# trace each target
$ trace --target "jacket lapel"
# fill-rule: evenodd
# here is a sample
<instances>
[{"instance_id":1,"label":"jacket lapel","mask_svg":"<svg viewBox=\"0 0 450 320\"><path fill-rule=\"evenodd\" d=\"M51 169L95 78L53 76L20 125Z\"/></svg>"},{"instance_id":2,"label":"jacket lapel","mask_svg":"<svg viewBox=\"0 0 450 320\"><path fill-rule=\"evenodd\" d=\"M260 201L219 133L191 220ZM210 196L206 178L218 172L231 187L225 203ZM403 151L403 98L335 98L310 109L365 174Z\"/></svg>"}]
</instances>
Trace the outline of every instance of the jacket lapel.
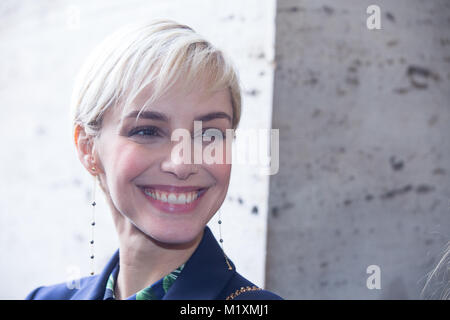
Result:
<instances>
[{"instance_id":1,"label":"jacket lapel","mask_svg":"<svg viewBox=\"0 0 450 320\"><path fill-rule=\"evenodd\" d=\"M177 279L163 298L163 300L210 300L215 299L236 272L235 267L232 261L228 259L233 269L229 271L222 250L208 226L206 225L202 239L195 251L186 263L178 278ZM119 250L117 250L99 275L82 279L81 288L73 295L71 299L78 300L103 300L107 279L119 260Z\"/></svg>"},{"instance_id":2,"label":"jacket lapel","mask_svg":"<svg viewBox=\"0 0 450 320\"><path fill-rule=\"evenodd\" d=\"M76 294L73 295L71 299L76 300L101 300L103 299L107 281L113 269L117 264L119 260L119 250L116 251L105 267L99 275L86 278L85 281L87 281L85 284L81 283L81 287Z\"/></svg>"},{"instance_id":3,"label":"jacket lapel","mask_svg":"<svg viewBox=\"0 0 450 320\"><path fill-rule=\"evenodd\" d=\"M179 276L172 286L163 298L163 300L209 300L216 299L219 294L234 274L236 273L234 264L228 259L233 269L229 271L225 260L223 252L213 235L208 226L206 226L203 237L199 245L187 262Z\"/></svg>"}]
</instances>

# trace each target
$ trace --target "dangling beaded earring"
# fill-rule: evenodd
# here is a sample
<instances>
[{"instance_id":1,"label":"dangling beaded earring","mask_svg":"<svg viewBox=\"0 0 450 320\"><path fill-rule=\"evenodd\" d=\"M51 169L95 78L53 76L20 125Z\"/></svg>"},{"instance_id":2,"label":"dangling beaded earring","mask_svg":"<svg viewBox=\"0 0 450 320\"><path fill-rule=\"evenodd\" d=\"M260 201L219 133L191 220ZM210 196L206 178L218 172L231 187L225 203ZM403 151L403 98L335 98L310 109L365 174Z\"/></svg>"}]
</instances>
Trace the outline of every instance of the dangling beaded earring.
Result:
<instances>
[{"instance_id":1,"label":"dangling beaded earring","mask_svg":"<svg viewBox=\"0 0 450 320\"><path fill-rule=\"evenodd\" d=\"M91 268L90 275L93 276L94 274L94 237L95 217L95 208L96 204L95 199L96 181L96 177L94 174L93 178L92 199L91 206L92 204L92 211L91 230L90 251ZM96 169L93 165L92 170L92 171L96 171Z\"/></svg>"},{"instance_id":2,"label":"dangling beaded earring","mask_svg":"<svg viewBox=\"0 0 450 320\"><path fill-rule=\"evenodd\" d=\"M228 260L228 259L224 251L223 246L223 240L221 230L222 219L221 218L221 211L220 208L218 213L219 217L218 221L219 229L219 237L220 237L219 241L225 258L225 260L228 266L228 270L232 270L232 267Z\"/></svg>"}]
</instances>

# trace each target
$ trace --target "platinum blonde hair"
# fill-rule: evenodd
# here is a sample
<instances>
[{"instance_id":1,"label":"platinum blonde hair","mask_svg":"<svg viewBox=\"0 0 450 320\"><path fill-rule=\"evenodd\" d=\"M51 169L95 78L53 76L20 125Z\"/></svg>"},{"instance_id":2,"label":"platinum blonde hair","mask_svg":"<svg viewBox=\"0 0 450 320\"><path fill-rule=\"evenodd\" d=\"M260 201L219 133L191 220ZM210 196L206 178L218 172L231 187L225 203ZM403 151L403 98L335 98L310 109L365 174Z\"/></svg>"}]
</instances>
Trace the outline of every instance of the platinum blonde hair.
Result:
<instances>
[{"instance_id":1,"label":"platinum blonde hair","mask_svg":"<svg viewBox=\"0 0 450 320\"><path fill-rule=\"evenodd\" d=\"M84 128L86 134L96 137L100 135L103 115L109 108L128 105L145 89L151 86L152 94L139 112L137 119L142 111L150 104L166 93L177 80L181 79L184 90L190 90L197 84L199 77L206 79L207 91L212 92L216 90L229 89L233 111L233 118L232 125L234 130L238 125L241 113L241 91L237 71L225 53L218 49L188 26L180 24L171 20L158 19L150 22L134 24L124 27L111 35L95 48L82 67L76 79L71 101L71 119L74 129L78 125Z\"/></svg>"}]
</instances>

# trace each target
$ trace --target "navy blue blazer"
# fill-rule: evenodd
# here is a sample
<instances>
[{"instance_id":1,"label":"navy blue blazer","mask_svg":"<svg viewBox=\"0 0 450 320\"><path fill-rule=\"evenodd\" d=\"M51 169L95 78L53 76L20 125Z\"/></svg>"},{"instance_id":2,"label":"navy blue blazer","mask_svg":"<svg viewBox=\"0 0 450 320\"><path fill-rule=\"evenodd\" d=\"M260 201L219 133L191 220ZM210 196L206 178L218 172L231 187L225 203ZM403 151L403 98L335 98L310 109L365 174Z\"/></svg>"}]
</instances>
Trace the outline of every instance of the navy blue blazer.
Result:
<instances>
[{"instance_id":1,"label":"navy blue blazer","mask_svg":"<svg viewBox=\"0 0 450 320\"><path fill-rule=\"evenodd\" d=\"M177 279L163 298L163 300L223 300L227 299L240 300L282 300L279 296L269 291L260 289L255 290L255 285L237 272L232 261L228 258L233 270L228 269L222 250L209 228L206 226L202 240L192 255L185 264L184 268ZM100 274L81 278L79 288L70 288L64 283L48 286L42 286L35 289L27 295L26 300L103 300L107 280L112 270L119 260L119 250L117 250Z\"/></svg>"}]
</instances>

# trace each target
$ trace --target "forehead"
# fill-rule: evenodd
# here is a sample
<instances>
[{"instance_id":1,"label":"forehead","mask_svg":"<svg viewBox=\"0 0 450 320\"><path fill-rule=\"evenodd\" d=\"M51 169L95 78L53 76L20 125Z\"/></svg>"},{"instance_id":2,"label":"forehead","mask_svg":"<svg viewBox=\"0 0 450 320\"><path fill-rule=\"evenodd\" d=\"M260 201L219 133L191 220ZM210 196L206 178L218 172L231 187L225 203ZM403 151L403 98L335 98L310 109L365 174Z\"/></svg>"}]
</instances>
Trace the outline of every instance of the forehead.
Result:
<instances>
[{"instance_id":1,"label":"forehead","mask_svg":"<svg viewBox=\"0 0 450 320\"><path fill-rule=\"evenodd\" d=\"M134 115L135 119L139 111L155 111L167 115L165 120L169 120L173 118L194 116L200 113L215 112L223 112L227 114L232 118L232 107L230 90L227 88L216 89L215 91L211 91L208 85L203 81L193 84L187 86L180 81L175 84L161 96L154 101L150 101L154 92L151 86L147 87L139 93L132 102L118 109L121 111L116 113L119 116L115 119L122 122L130 116ZM142 113L138 116L142 118Z\"/></svg>"}]
</instances>

